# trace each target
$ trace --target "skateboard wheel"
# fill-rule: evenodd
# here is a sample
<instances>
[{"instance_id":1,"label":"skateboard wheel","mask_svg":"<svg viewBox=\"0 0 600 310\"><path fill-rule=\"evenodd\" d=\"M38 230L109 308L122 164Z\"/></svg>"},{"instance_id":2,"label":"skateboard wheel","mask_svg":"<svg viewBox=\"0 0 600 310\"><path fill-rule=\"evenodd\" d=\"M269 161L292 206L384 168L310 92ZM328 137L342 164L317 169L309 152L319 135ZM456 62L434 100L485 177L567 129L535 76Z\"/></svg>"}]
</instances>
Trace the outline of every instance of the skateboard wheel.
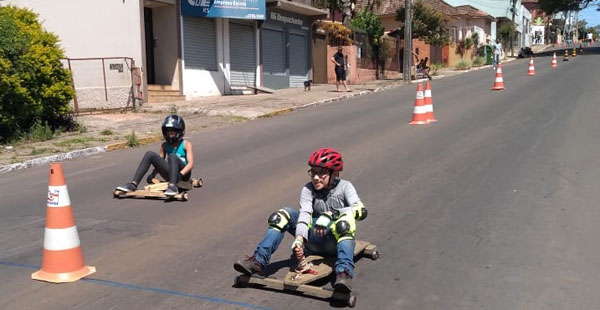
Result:
<instances>
[{"instance_id":1,"label":"skateboard wheel","mask_svg":"<svg viewBox=\"0 0 600 310\"><path fill-rule=\"evenodd\" d=\"M181 195L183 196L181 196L183 201L187 201L189 198L188 193L186 192Z\"/></svg>"},{"instance_id":2,"label":"skateboard wheel","mask_svg":"<svg viewBox=\"0 0 600 310\"><path fill-rule=\"evenodd\" d=\"M380 256L380 252L378 251L373 251L373 253L371 255L371 259L373 260L377 260Z\"/></svg>"},{"instance_id":3,"label":"skateboard wheel","mask_svg":"<svg viewBox=\"0 0 600 310\"><path fill-rule=\"evenodd\" d=\"M356 296L352 295L350 295L348 299L348 305L350 308L354 308L356 306L357 298Z\"/></svg>"},{"instance_id":4,"label":"skateboard wheel","mask_svg":"<svg viewBox=\"0 0 600 310\"><path fill-rule=\"evenodd\" d=\"M243 287L247 284L247 283L248 282L243 279L244 275L238 275L234 277L234 287L239 287L237 288Z\"/></svg>"}]
</instances>

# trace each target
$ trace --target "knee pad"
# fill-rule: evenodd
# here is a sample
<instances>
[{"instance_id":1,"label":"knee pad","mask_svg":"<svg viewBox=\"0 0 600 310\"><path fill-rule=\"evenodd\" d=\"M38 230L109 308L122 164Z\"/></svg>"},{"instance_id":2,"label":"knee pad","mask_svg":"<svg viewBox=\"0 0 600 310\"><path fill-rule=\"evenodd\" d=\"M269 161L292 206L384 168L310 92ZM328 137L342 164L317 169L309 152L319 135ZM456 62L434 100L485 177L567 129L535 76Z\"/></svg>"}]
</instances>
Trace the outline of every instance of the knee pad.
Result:
<instances>
[{"instance_id":1,"label":"knee pad","mask_svg":"<svg viewBox=\"0 0 600 310\"><path fill-rule=\"evenodd\" d=\"M271 214L268 219L268 227L276 229L280 231L283 231L285 226L289 223L291 216L289 212L287 210L283 209L279 209L279 210Z\"/></svg>"},{"instance_id":2,"label":"knee pad","mask_svg":"<svg viewBox=\"0 0 600 310\"><path fill-rule=\"evenodd\" d=\"M332 232L338 243L344 240L353 240L355 235L356 227L356 222L354 218L346 213L344 213L336 220L333 226Z\"/></svg>"}]
</instances>

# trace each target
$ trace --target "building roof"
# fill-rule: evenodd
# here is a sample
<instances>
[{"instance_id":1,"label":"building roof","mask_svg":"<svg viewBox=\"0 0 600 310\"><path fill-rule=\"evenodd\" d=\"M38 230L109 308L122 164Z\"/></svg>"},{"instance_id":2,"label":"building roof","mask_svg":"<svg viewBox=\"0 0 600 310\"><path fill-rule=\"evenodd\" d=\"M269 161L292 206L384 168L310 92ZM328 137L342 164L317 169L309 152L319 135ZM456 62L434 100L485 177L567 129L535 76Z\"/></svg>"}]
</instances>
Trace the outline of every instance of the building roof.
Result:
<instances>
[{"instance_id":1,"label":"building roof","mask_svg":"<svg viewBox=\"0 0 600 310\"><path fill-rule=\"evenodd\" d=\"M356 0L355 7L357 12L364 9L368 9L372 10L374 14L379 15L395 15L398 9L404 8L404 0Z\"/></svg>"},{"instance_id":2,"label":"building roof","mask_svg":"<svg viewBox=\"0 0 600 310\"><path fill-rule=\"evenodd\" d=\"M452 17L459 18L463 17L472 18L487 18L492 20L496 20L492 16L470 5L465 5L454 7L442 0L420 0L421 2L448 17ZM356 0L356 10L358 11L362 9L370 9L377 15L395 15L398 9L404 8L405 1L401 0Z\"/></svg>"},{"instance_id":3,"label":"building roof","mask_svg":"<svg viewBox=\"0 0 600 310\"><path fill-rule=\"evenodd\" d=\"M476 8L470 5L463 5L459 6L454 7L459 13L462 17L463 16L470 18L486 18L491 20L495 20L495 18L487 13Z\"/></svg>"}]
</instances>

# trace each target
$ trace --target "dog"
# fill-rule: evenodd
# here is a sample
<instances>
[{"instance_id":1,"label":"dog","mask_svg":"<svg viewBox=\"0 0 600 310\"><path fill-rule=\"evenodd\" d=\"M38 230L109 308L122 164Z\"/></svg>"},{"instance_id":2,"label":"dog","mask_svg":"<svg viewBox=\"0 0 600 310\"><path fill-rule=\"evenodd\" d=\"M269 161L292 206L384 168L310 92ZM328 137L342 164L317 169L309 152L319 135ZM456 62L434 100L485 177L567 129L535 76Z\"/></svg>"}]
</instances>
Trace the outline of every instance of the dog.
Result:
<instances>
[{"instance_id":1,"label":"dog","mask_svg":"<svg viewBox=\"0 0 600 310\"><path fill-rule=\"evenodd\" d=\"M304 87L305 91L310 91L311 89L311 87L313 80L306 80L308 81L304 81Z\"/></svg>"}]
</instances>

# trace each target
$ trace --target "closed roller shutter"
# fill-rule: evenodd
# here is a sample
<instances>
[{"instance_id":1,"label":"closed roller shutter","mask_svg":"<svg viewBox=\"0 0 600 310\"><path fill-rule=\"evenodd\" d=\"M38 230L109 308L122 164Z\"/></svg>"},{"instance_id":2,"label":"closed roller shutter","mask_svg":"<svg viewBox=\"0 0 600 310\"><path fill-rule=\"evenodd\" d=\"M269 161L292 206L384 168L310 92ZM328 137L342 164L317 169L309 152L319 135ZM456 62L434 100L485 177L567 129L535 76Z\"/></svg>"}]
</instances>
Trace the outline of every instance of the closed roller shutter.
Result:
<instances>
[{"instance_id":1,"label":"closed roller shutter","mask_svg":"<svg viewBox=\"0 0 600 310\"><path fill-rule=\"evenodd\" d=\"M216 34L215 23L213 19L193 17L183 17L183 24L184 52L184 63L186 69L198 69L214 71L218 71L216 49Z\"/></svg>"},{"instance_id":2,"label":"closed roller shutter","mask_svg":"<svg viewBox=\"0 0 600 310\"><path fill-rule=\"evenodd\" d=\"M308 62L307 44L306 35L302 35L293 33L289 33L289 42L290 46L289 50L290 68L290 87L304 87L304 81L308 80Z\"/></svg>"},{"instance_id":3,"label":"closed roller shutter","mask_svg":"<svg viewBox=\"0 0 600 310\"><path fill-rule=\"evenodd\" d=\"M256 70L256 56L255 33L254 26L243 25L232 23L229 24L230 33L230 82L232 86L255 86Z\"/></svg>"},{"instance_id":4,"label":"closed roller shutter","mask_svg":"<svg viewBox=\"0 0 600 310\"><path fill-rule=\"evenodd\" d=\"M283 31L273 30L263 28L263 69L265 74L281 75L285 75L286 68L285 63L285 56L284 35Z\"/></svg>"}]
</instances>

